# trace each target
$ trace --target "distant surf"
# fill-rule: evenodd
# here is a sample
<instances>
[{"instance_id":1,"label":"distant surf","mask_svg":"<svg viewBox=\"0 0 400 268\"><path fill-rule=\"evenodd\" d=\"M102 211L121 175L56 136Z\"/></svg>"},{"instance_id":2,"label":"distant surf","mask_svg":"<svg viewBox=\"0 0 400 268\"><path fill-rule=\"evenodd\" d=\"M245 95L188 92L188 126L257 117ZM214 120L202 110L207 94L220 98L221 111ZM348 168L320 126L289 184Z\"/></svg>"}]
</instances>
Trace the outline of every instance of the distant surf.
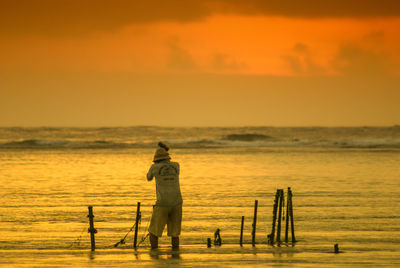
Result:
<instances>
[{"instance_id":1,"label":"distant surf","mask_svg":"<svg viewBox=\"0 0 400 268\"><path fill-rule=\"evenodd\" d=\"M159 139L166 142L173 148L215 148L248 147L309 147L332 148L373 148L400 149L400 126L386 127L339 127L335 128L319 127L236 127L229 128L225 127L200 128L192 127L181 128L169 127L153 127L139 126L138 127L92 128L0 128L0 149L95 149L154 148Z\"/></svg>"}]
</instances>

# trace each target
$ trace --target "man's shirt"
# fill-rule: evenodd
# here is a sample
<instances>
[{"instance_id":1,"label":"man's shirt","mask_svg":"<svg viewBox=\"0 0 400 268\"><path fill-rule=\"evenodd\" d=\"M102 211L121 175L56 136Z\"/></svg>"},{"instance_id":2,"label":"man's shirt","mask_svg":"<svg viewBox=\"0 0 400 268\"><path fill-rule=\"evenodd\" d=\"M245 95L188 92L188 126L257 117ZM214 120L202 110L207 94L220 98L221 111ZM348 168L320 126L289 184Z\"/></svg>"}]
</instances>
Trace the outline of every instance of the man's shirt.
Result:
<instances>
[{"instance_id":1,"label":"man's shirt","mask_svg":"<svg viewBox=\"0 0 400 268\"><path fill-rule=\"evenodd\" d=\"M168 160L165 160L158 163L154 163L150 168L147 174L147 180L151 181L155 176L156 186L156 194L157 198L156 205L161 206L174 206L178 205L182 203L182 198L180 188L179 180L179 176L180 168L178 162L172 162Z\"/></svg>"}]
</instances>

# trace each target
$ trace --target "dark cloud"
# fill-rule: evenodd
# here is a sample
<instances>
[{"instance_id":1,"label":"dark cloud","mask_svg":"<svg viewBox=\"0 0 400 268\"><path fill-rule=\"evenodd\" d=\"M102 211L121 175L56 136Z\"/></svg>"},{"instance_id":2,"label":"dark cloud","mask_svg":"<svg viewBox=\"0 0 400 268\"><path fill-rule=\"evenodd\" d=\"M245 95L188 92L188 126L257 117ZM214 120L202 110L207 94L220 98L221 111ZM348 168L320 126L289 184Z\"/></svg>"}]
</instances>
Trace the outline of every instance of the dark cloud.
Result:
<instances>
[{"instance_id":1,"label":"dark cloud","mask_svg":"<svg viewBox=\"0 0 400 268\"><path fill-rule=\"evenodd\" d=\"M186 22L204 19L208 16L219 13L230 14L281 16L316 18L325 17L361 17L400 16L400 0L382 0L378 1L372 0L304 0L300 1L286 0L186 0L148 0L144 1L124 0L20 0L0 0L0 34L36 34L60 36L74 34L85 34L98 31L111 31L130 24L164 21Z\"/></svg>"},{"instance_id":2,"label":"dark cloud","mask_svg":"<svg viewBox=\"0 0 400 268\"><path fill-rule=\"evenodd\" d=\"M400 1L396 0L382 0L378 1L374 0L303 0L299 1L287 0L250 0L246 1L236 0L226 0L224 1L217 1L218 5L223 6L222 10L226 12L233 12L245 14L280 16L282 16L316 18L327 17L370 17L393 16L400 16Z\"/></svg>"},{"instance_id":3,"label":"dark cloud","mask_svg":"<svg viewBox=\"0 0 400 268\"><path fill-rule=\"evenodd\" d=\"M148 0L144 1L126 0L12 0L0 0L0 33L17 34L36 34L53 35L84 34L89 32L102 31L111 31L130 24L163 21L178 21L183 22L197 20L203 18L209 14L209 11L200 0L192 0L188 1L176 0Z\"/></svg>"}]
</instances>

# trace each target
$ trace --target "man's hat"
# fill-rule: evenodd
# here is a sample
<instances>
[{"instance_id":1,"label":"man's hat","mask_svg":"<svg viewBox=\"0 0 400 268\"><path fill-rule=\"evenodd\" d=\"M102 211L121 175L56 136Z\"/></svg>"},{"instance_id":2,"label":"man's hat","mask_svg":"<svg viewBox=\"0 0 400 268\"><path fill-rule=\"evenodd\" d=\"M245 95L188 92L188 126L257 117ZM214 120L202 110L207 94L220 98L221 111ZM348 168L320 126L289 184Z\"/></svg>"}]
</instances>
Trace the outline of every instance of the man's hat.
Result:
<instances>
[{"instance_id":1,"label":"man's hat","mask_svg":"<svg viewBox=\"0 0 400 268\"><path fill-rule=\"evenodd\" d=\"M171 159L168 152L169 149L164 143L160 142L158 144L159 148L156 151L154 157L153 162L163 160L167 160Z\"/></svg>"}]
</instances>

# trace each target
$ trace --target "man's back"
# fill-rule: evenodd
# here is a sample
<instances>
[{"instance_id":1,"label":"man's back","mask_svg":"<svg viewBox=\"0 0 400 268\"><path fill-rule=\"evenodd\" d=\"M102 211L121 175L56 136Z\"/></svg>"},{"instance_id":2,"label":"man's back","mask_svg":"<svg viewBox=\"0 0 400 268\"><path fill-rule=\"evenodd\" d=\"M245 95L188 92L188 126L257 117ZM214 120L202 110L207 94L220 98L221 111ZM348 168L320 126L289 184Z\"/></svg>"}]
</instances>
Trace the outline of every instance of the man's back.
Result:
<instances>
[{"instance_id":1,"label":"man's back","mask_svg":"<svg viewBox=\"0 0 400 268\"><path fill-rule=\"evenodd\" d=\"M178 162L172 162L168 160L163 161L159 162L152 165L147 175L147 179L152 180L155 176L156 184L156 190L157 200L156 205L161 206L174 206L178 205L182 203L182 198L180 188L179 180L179 176L180 168Z\"/></svg>"}]
</instances>

